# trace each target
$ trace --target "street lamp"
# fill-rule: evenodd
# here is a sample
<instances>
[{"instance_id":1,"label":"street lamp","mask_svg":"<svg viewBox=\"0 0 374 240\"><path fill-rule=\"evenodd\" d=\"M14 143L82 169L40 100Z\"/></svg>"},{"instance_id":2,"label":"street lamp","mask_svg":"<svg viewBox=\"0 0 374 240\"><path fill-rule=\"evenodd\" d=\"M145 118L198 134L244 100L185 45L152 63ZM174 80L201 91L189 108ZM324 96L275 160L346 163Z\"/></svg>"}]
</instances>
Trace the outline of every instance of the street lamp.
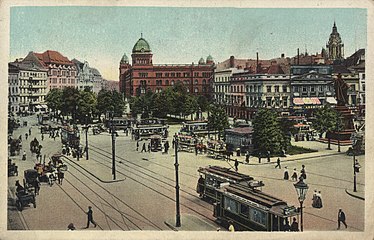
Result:
<instances>
[{"instance_id":1,"label":"street lamp","mask_svg":"<svg viewBox=\"0 0 374 240\"><path fill-rule=\"evenodd\" d=\"M178 170L178 165L179 167L178 160L178 139L175 135L175 162L174 167L175 165L176 183L176 187L175 185L176 193L176 227L180 227L181 226L180 215L180 211L179 194L179 187Z\"/></svg>"},{"instance_id":2,"label":"street lamp","mask_svg":"<svg viewBox=\"0 0 374 240\"><path fill-rule=\"evenodd\" d=\"M114 112L112 111L109 112L109 116L111 119L111 129L112 145L112 170L113 180L117 179L116 178L115 161L115 139L113 119L114 119Z\"/></svg>"},{"instance_id":3,"label":"street lamp","mask_svg":"<svg viewBox=\"0 0 374 240\"><path fill-rule=\"evenodd\" d=\"M356 171L357 173L356 166L355 151L357 140L357 138L355 133L352 133L352 138L351 136L352 144L352 148L353 160L353 164L354 180L354 187L353 191L356 192L357 192L356 181Z\"/></svg>"},{"instance_id":4,"label":"street lamp","mask_svg":"<svg viewBox=\"0 0 374 240\"><path fill-rule=\"evenodd\" d=\"M303 201L305 200L306 194L309 188L307 184L305 183L304 182L302 177L301 176L298 182L294 184L294 186L298 195L298 199L300 203L301 222L300 228L301 226L301 231L303 231Z\"/></svg>"},{"instance_id":5,"label":"street lamp","mask_svg":"<svg viewBox=\"0 0 374 240\"><path fill-rule=\"evenodd\" d=\"M32 100L32 77L29 77L28 83L29 83L28 89L29 97L29 111L31 114L32 102L31 104Z\"/></svg>"},{"instance_id":6,"label":"street lamp","mask_svg":"<svg viewBox=\"0 0 374 240\"><path fill-rule=\"evenodd\" d=\"M84 126L81 128L85 130L86 142L85 150L86 154L86 160L89 160L88 145L88 129L92 126L86 124L86 126Z\"/></svg>"},{"instance_id":7,"label":"street lamp","mask_svg":"<svg viewBox=\"0 0 374 240\"><path fill-rule=\"evenodd\" d=\"M340 132L340 117L338 113L337 116L337 122L336 126L337 130L336 132L338 140L338 152L341 152L340 143L340 134L339 135L338 131Z\"/></svg>"}]
</instances>

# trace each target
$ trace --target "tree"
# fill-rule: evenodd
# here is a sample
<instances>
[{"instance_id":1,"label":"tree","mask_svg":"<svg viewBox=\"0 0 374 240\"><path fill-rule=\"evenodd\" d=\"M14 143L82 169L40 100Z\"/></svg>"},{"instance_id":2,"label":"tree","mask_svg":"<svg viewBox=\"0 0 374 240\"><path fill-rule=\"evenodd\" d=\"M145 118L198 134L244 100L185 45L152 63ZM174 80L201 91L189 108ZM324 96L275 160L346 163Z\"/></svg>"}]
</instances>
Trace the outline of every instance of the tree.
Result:
<instances>
[{"instance_id":1,"label":"tree","mask_svg":"<svg viewBox=\"0 0 374 240\"><path fill-rule=\"evenodd\" d=\"M330 148L331 142L331 138L330 133L334 131L339 131L341 130L343 125L342 122L342 118L339 112L338 112L329 105L326 105L322 108L318 109L315 113L315 119L312 124L313 128L319 132L321 138L323 133L326 133L326 137L328 138L328 149L332 149Z\"/></svg>"},{"instance_id":2,"label":"tree","mask_svg":"<svg viewBox=\"0 0 374 240\"><path fill-rule=\"evenodd\" d=\"M279 121L280 127L282 131L283 140L282 144L282 148L286 153L291 143L291 138L292 134L296 133L295 129L293 126L295 122L284 117L283 117L279 119Z\"/></svg>"},{"instance_id":3,"label":"tree","mask_svg":"<svg viewBox=\"0 0 374 240\"><path fill-rule=\"evenodd\" d=\"M66 116L70 114L71 114L72 117L74 121L76 120L79 96L79 92L76 88L72 87L66 87L62 90L62 94L61 99L62 99L61 110L62 114Z\"/></svg>"},{"instance_id":4,"label":"tree","mask_svg":"<svg viewBox=\"0 0 374 240\"><path fill-rule=\"evenodd\" d=\"M212 105L210 111L211 109L211 113L208 118L208 127L209 129L218 131L218 135L219 141L221 135L225 129L229 128L229 124L228 117L223 106L219 105Z\"/></svg>"},{"instance_id":5,"label":"tree","mask_svg":"<svg viewBox=\"0 0 374 240\"><path fill-rule=\"evenodd\" d=\"M106 90L102 90L98 93L97 100L97 110L99 113L99 115L104 114L110 111L114 111L114 116L122 116L124 110L125 104L122 94L114 90L110 91Z\"/></svg>"},{"instance_id":6,"label":"tree","mask_svg":"<svg viewBox=\"0 0 374 240\"><path fill-rule=\"evenodd\" d=\"M83 90L85 91L80 91L79 93L78 108L78 119L79 117L81 123L84 122L89 121L89 123L91 118L92 120L92 115L95 111L95 110L97 103L97 99L95 94L89 90Z\"/></svg>"},{"instance_id":7,"label":"tree","mask_svg":"<svg viewBox=\"0 0 374 240\"><path fill-rule=\"evenodd\" d=\"M52 88L47 94L45 98L46 103L47 101L47 106L51 109L55 116L58 110L61 110L62 102L62 90L57 88Z\"/></svg>"},{"instance_id":8,"label":"tree","mask_svg":"<svg viewBox=\"0 0 374 240\"><path fill-rule=\"evenodd\" d=\"M255 117L253 121L253 136L254 148L259 155L267 152L274 153L282 153L283 147L285 146L283 134L277 117L277 113L270 109L260 108L257 112Z\"/></svg>"}]
</instances>

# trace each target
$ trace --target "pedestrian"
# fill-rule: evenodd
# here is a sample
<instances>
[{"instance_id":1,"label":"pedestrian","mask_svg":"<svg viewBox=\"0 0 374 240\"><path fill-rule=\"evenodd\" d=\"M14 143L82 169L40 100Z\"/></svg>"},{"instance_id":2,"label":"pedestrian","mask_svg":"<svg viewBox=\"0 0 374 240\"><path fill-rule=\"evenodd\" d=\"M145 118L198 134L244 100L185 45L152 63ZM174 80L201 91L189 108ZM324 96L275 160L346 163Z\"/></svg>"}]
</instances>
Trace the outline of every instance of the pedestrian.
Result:
<instances>
[{"instance_id":1,"label":"pedestrian","mask_svg":"<svg viewBox=\"0 0 374 240\"><path fill-rule=\"evenodd\" d=\"M290 225L287 217L285 220L285 225L283 227L283 231L287 231L285 232L290 231L291 226Z\"/></svg>"},{"instance_id":2,"label":"pedestrian","mask_svg":"<svg viewBox=\"0 0 374 240\"><path fill-rule=\"evenodd\" d=\"M238 159L235 159L235 163L234 164L236 173L238 171L238 167L239 163L237 160Z\"/></svg>"},{"instance_id":3,"label":"pedestrian","mask_svg":"<svg viewBox=\"0 0 374 240\"><path fill-rule=\"evenodd\" d=\"M293 175L291 177L292 181L296 181L297 179L297 173L296 168L294 168L293 173Z\"/></svg>"},{"instance_id":4,"label":"pedestrian","mask_svg":"<svg viewBox=\"0 0 374 240\"><path fill-rule=\"evenodd\" d=\"M143 143L141 152L144 152L142 151L146 152L146 143Z\"/></svg>"},{"instance_id":5,"label":"pedestrian","mask_svg":"<svg viewBox=\"0 0 374 240\"><path fill-rule=\"evenodd\" d=\"M89 224L91 223L94 224L95 229L97 225L96 223L93 219L93 214L92 207L90 206L87 208L89 209L87 213L87 217L88 217L87 221L87 225L86 228L89 228Z\"/></svg>"},{"instance_id":6,"label":"pedestrian","mask_svg":"<svg viewBox=\"0 0 374 240\"><path fill-rule=\"evenodd\" d=\"M300 177L304 178L302 179L305 180L306 178L306 176L305 165L302 165L301 173Z\"/></svg>"},{"instance_id":7,"label":"pedestrian","mask_svg":"<svg viewBox=\"0 0 374 240\"><path fill-rule=\"evenodd\" d=\"M246 159L245 160L248 165L249 163L249 161L250 155L248 150L246 153Z\"/></svg>"},{"instance_id":8,"label":"pedestrian","mask_svg":"<svg viewBox=\"0 0 374 240\"><path fill-rule=\"evenodd\" d=\"M44 139L44 134L42 132L41 137L42 142Z\"/></svg>"},{"instance_id":9,"label":"pedestrian","mask_svg":"<svg viewBox=\"0 0 374 240\"><path fill-rule=\"evenodd\" d=\"M57 173L58 178L58 182L61 186L64 178L64 175L63 170L62 172L60 168L58 168L58 175Z\"/></svg>"},{"instance_id":10,"label":"pedestrian","mask_svg":"<svg viewBox=\"0 0 374 240\"><path fill-rule=\"evenodd\" d=\"M172 143L172 147L174 150L175 142L175 138L173 138Z\"/></svg>"},{"instance_id":11,"label":"pedestrian","mask_svg":"<svg viewBox=\"0 0 374 240\"><path fill-rule=\"evenodd\" d=\"M260 164L261 162L261 155L258 156L259 162Z\"/></svg>"},{"instance_id":12,"label":"pedestrian","mask_svg":"<svg viewBox=\"0 0 374 240\"><path fill-rule=\"evenodd\" d=\"M295 217L294 216L293 221L290 227L290 231L299 231L298 224Z\"/></svg>"},{"instance_id":13,"label":"pedestrian","mask_svg":"<svg viewBox=\"0 0 374 240\"><path fill-rule=\"evenodd\" d=\"M25 138L27 141L28 137L28 133L25 133Z\"/></svg>"},{"instance_id":14,"label":"pedestrian","mask_svg":"<svg viewBox=\"0 0 374 240\"><path fill-rule=\"evenodd\" d=\"M279 157L278 157L276 166L275 167L275 168L279 167L280 170L281 168L280 162L281 164L281 162Z\"/></svg>"},{"instance_id":15,"label":"pedestrian","mask_svg":"<svg viewBox=\"0 0 374 240\"><path fill-rule=\"evenodd\" d=\"M338 216L338 228L337 228L339 231L340 227L340 222L342 222L345 226L346 229L347 227L347 225L345 221L346 220L345 213L341 210L343 209L339 209Z\"/></svg>"},{"instance_id":16,"label":"pedestrian","mask_svg":"<svg viewBox=\"0 0 374 240\"><path fill-rule=\"evenodd\" d=\"M29 134L31 137L31 130L32 128L30 126L29 130Z\"/></svg>"},{"instance_id":17,"label":"pedestrian","mask_svg":"<svg viewBox=\"0 0 374 240\"><path fill-rule=\"evenodd\" d=\"M229 231L231 232L235 232L235 228L232 221L230 221L229 224Z\"/></svg>"},{"instance_id":18,"label":"pedestrian","mask_svg":"<svg viewBox=\"0 0 374 240\"><path fill-rule=\"evenodd\" d=\"M196 144L195 146L195 154L197 157L198 153L198 148Z\"/></svg>"},{"instance_id":19,"label":"pedestrian","mask_svg":"<svg viewBox=\"0 0 374 240\"><path fill-rule=\"evenodd\" d=\"M316 206L317 198L317 190L314 190L313 196L312 199L312 207L316 208L317 204Z\"/></svg>"},{"instance_id":20,"label":"pedestrian","mask_svg":"<svg viewBox=\"0 0 374 240\"><path fill-rule=\"evenodd\" d=\"M270 151L267 151L267 161L270 162Z\"/></svg>"},{"instance_id":21,"label":"pedestrian","mask_svg":"<svg viewBox=\"0 0 374 240\"><path fill-rule=\"evenodd\" d=\"M284 180L289 180L289 174L287 166L285 166L284 175Z\"/></svg>"},{"instance_id":22,"label":"pedestrian","mask_svg":"<svg viewBox=\"0 0 374 240\"><path fill-rule=\"evenodd\" d=\"M26 153L24 149L22 159L24 162L26 159Z\"/></svg>"},{"instance_id":23,"label":"pedestrian","mask_svg":"<svg viewBox=\"0 0 374 240\"><path fill-rule=\"evenodd\" d=\"M76 230L76 229L73 223L70 223L67 228L68 228L68 231L71 231Z\"/></svg>"},{"instance_id":24,"label":"pedestrian","mask_svg":"<svg viewBox=\"0 0 374 240\"><path fill-rule=\"evenodd\" d=\"M321 190L320 192L319 190L317 194L316 192L316 205L315 203L316 207L317 208L321 208L323 207L322 202Z\"/></svg>"},{"instance_id":25,"label":"pedestrian","mask_svg":"<svg viewBox=\"0 0 374 240\"><path fill-rule=\"evenodd\" d=\"M138 151L139 147L139 141L137 141L136 147L136 151Z\"/></svg>"},{"instance_id":26,"label":"pedestrian","mask_svg":"<svg viewBox=\"0 0 374 240\"><path fill-rule=\"evenodd\" d=\"M148 143L148 152L151 152L151 143Z\"/></svg>"}]
</instances>

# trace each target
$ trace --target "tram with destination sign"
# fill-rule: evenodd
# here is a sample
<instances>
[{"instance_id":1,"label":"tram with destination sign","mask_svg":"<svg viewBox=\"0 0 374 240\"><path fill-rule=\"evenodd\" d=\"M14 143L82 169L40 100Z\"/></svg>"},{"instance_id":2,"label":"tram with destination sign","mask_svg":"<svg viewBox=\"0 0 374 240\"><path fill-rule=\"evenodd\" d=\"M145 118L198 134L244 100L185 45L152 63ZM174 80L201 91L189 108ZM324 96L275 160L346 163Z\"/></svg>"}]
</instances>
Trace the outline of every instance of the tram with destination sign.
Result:
<instances>
[{"instance_id":1,"label":"tram with destination sign","mask_svg":"<svg viewBox=\"0 0 374 240\"><path fill-rule=\"evenodd\" d=\"M226 227L231 223L234 227L235 230L244 231L290 231L290 224L292 223L292 219L300 214L299 209L289 205L284 201L278 198L265 193L257 189L242 183L235 183L226 185L217 190L219 193L220 198L214 205L214 216L220 224Z\"/></svg>"},{"instance_id":2,"label":"tram with destination sign","mask_svg":"<svg viewBox=\"0 0 374 240\"><path fill-rule=\"evenodd\" d=\"M187 121L189 122L185 122L180 130L181 133L186 133L190 135L197 136L204 136L209 134L213 134L217 133L217 131L209 130L208 127L208 122L206 121Z\"/></svg>"},{"instance_id":3,"label":"tram with destination sign","mask_svg":"<svg viewBox=\"0 0 374 240\"><path fill-rule=\"evenodd\" d=\"M138 121L137 121L136 125L132 128L132 133L134 136L135 140L149 139L152 135L157 135L161 136L162 139L166 139L168 136L168 130L169 126L166 123L164 119L142 119Z\"/></svg>"}]
</instances>

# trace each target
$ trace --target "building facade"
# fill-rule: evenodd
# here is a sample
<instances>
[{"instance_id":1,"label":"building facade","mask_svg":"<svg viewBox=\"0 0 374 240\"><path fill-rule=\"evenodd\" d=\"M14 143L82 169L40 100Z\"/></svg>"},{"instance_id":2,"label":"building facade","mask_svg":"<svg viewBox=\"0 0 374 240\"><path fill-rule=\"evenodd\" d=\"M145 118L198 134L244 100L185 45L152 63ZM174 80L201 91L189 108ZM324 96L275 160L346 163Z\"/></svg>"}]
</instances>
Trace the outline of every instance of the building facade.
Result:
<instances>
[{"instance_id":1,"label":"building facade","mask_svg":"<svg viewBox=\"0 0 374 240\"><path fill-rule=\"evenodd\" d=\"M56 51L48 50L43 53L37 53L31 52L25 57L23 61L24 63L33 64L39 67L46 68L48 69L47 92L51 89L56 88L62 88L70 86L71 87L75 87L76 85L77 70L75 64L66 57Z\"/></svg>"},{"instance_id":2,"label":"building facade","mask_svg":"<svg viewBox=\"0 0 374 240\"><path fill-rule=\"evenodd\" d=\"M45 97L47 93L47 89L48 69L33 64L21 62L16 61L8 64L8 68L9 96L9 110L14 113L25 112L36 112L40 110L46 110Z\"/></svg>"},{"instance_id":3,"label":"building facade","mask_svg":"<svg viewBox=\"0 0 374 240\"><path fill-rule=\"evenodd\" d=\"M240 73L245 71L242 69L232 68L228 68L230 69L219 70L215 70L214 75L213 90L214 88L214 99L215 103L225 105L229 103L228 96L230 85L230 80L231 76L235 73Z\"/></svg>"},{"instance_id":4,"label":"building facade","mask_svg":"<svg viewBox=\"0 0 374 240\"><path fill-rule=\"evenodd\" d=\"M318 108L328 103L332 104L336 104L333 81L332 76L332 66L326 65L318 66L320 65L314 65L310 66L292 66L291 71L290 86L292 102L292 109L295 114L309 115L312 113L313 109Z\"/></svg>"},{"instance_id":5,"label":"building facade","mask_svg":"<svg viewBox=\"0 0 374 240\"><path fill-rule=\"evenodd\" d=\"M78 61L80 60L74 59L71 61L75 64L77 71L77 73L75 87L79 90L83 90L88 89L91 91L93 90L94 80L94 76L92 70L89 66L88 62L86 61L82 62Z\"/></svg>"},{"instance_id":6,"label":"building facade","mask_svg":"<svg viewBox=\"0 0 374 240\"><path fill-rule=\"evenodd\" d=\"M142 36L136 43L133 48L131 56L132 60L131 64L125 53L120 61L119 74L119 79L120 91L124 93L125 97L144 95L146 91L159 92L178 83L182 84L186 87L187 91L195 95L204 95L208 97L212 95L213 78L215 65L211 56L207 57L206 61L201 58L197 64L154 64L152 59L153 55L149 44Z\"/></svg>"}]
</instances>

